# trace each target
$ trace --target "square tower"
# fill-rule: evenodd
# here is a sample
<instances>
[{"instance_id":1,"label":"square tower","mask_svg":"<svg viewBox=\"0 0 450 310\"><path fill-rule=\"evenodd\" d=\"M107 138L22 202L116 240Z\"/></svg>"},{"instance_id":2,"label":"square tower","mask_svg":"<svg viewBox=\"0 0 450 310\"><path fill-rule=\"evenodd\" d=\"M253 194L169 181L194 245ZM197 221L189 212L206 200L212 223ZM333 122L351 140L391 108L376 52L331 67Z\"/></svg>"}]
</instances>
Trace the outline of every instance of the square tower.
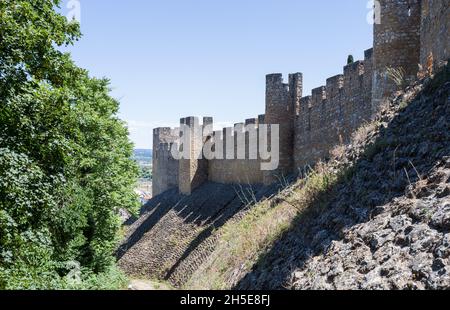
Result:
<instances>
[{"instance_id":1,"label":"square tower","mask_svg":"<svg viewBox=\"0 0 450 310\"><path fill-rule=\"evenodd\" d=\"M412 80L416 77L420 60L420 35L421 13L421 0L379 0L375 2L375 14L380 14L374 26L374 62L373 93L372 100L374 106L377 106L397 88L394 82L390 80L387 74L387 68L400 69L404 71L406 80Z\"/></svg>"}]
</instances>

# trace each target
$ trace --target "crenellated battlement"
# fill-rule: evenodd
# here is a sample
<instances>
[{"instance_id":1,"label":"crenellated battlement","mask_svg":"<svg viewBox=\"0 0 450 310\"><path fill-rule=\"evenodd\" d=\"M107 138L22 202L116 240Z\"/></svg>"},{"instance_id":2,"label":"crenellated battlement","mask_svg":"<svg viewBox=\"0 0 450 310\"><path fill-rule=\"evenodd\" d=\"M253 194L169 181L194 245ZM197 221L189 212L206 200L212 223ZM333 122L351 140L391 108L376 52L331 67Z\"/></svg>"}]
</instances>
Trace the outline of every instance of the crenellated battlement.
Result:
<instances>
[{"instance_id":1,"label":"crenellated battlement","mask_svg":"<svg viewBox=\"0 0 450 310\"><path fill-rule=\"evenodd\" d=\"M356 61L343 67L343 73L331 77L326 80L326 85L312 89L311 95L300 99L300 107L295 122L294 154L295 168L300 169L308 165L312 165L320 159L326 158L333 147L349 140L352 132L371 117L372 113L371 96L372 74L372 50L366 50L364 61Z\"/></svg>"},{"instance_id":2,"label":"crenellated battlement","mask_svg":"<svg viewBox=\"0 0 450 310\"><path fill-rule=\"evenodd\" d=\"M251 119L246 119L245 121L245 125L258 125L258 119L256 118L249 118Z\"/></svg>"},{"instance_id":3,"label":"crenellated battlement","mask_svg":"<svg viewBox=\"0 0 450 310\"><path fill-rule=\"evenodd\" d=\"M312 104L313 106L322 103L324 99L325 101L327 98L326 88L325 86L322 86L312 89L312 97L311 95Z\"/></svg>"},{"instance_id":4,"label":"crenellated battlement","mask_svg":"<svg viewBox=\"0 0 450 310\"><path fill-rule=\"evenodd\" d=\"M334 98L334 97L339 95L343 89L344 85L344 75L340 74L327 79L326 82L326 86L327 98Z\"/></svg>"},{"instance_id":5,"label":"crenellated battlement","mask_svg":"<svg viewBox=\"0 0 450 310\"><path fill-rule=\"evenodd\" d=\"M364 61L367 65L368 62L372 63L373 61L373 54L374 50L375 49L371 48L364 51Z\"/></svg>"},{"instance_id":6,"label":"crenellated battlement","mask_svg":"<svg viewBox=\"0 0 450 310\"><path fill-rule=\"evenodd\" d=\"M157 141L157 143L164 143L165 141L169 141L173 138L175 129L174 128L166 127L162 127L160 128L155 128L153 131L154 141Z\"/></svg>"},{"instance_id":7,"label":"crenellated battlement","mask_svg":"<svg viewBox=\"0 0 450 310\"><path fill-rule=\"evenodd\" d=\"M364 51L364 59L343 66L342 73L326 79L325 85L314 88L309 96L303 96L303 74L298 72L290 74L286 83L280 73L267 74L266 80L265 113L236 124L219 131L211 131L209 135L198 138L194 133L213 126L213 118L204 117L201 125L198 117L189 117L180 119L180 128L186 125L192 128L187 134L192 137L188 146L191 155L201 153L203 146L208 145L213 151L222 155L209 159L198 159L195 155L189 159L175 160L170 151L173 147L179 147L176 143L181 134L179 128L158 128L153 131L154 149L153 186L155 195L172 187L178 187L181 193L189 195L196 188L207 181L222 183L270 184L309 165L313 165L319 160L328 158L330 150L339 144L348 143L352 135L361 125L371 120L385 98L390 95L396 86L388 78L386 72L388 67L401 68L405 71L407 81L415 78L419 63L425 66L431 57L436 66L449 59L450 53L448 32L449 26L450 2L443 0L426 1L416 0L380 0L381 14L381 23L374 26L374 47ZM261 159L258 152L259 145L251 145L250 136L261 132L262 125L279 125L279 167L272 171L261 171ZM252 133L244 131L244 126L254 126ZM237 147L244 145L244 149Z\"/></svg>"}]
</instances>

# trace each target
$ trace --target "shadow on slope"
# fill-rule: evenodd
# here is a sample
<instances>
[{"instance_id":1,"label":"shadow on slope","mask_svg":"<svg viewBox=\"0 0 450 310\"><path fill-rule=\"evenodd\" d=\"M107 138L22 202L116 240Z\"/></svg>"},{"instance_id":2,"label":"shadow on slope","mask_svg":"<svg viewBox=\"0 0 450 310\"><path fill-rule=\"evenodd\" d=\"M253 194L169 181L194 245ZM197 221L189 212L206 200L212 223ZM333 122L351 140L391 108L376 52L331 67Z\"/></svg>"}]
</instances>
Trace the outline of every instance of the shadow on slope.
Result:
<instances>
[{"instance_id":1,"label":"shadow on slope","mask_svg":"<svg viewBox=\"0 0 450 310\"><path fill-rule=\"evenodd\" d=\"M250 201L255 202L276 192L277 187L264 187L260 185L243 186L219 184L210 182L203 185L189 196L180 195L177 189L173 189L153 198L143 207L141 216L131 224L124 242L120 246L117 252L120 267L129 275L168 280L173 286L181 286L202 262L214 248L214 240L208 240L214 231L241 212L243 212Z\"/></svg>"},{"instance_id":2,"label":"shadow on slope","mask_svg":"<svg viewBox=\"0 0 450 310\"><path fill-rule=\"evenodd\" d=\"M411 89L391 102L391 109L387 109L377 120L382 124L378 132L368 133L367 141L349 146L342 160L356 163L341 176L335 186L328 192L308 206L308 210L301 213L292 226L254 266L251 270L234 288L242 289L331 288L364 288L356 283L357 277L366 275L377 266L365 266L370 260L363 257L355 266L346 266L337 261L333 264L324 264L310 265L314 260L326 256L337 240L343 244L348 243L346 233L357 225L372 221L376 216L386 212L386 206L407 193L413 183L425 179L429 174L431 169L446 156L450 155L450 109L449 92L450 86L448 68L428 84L424 90L418 92ZM381 247L388 237L374 229L367 240L360 240L361 245L353 244L349 251L357 251L359 246L367 247L372 255ZM334 279L357 267L357 275L340 279L349 283L338 286ZM405 219L406 223L417 221L414 217ZM322 283L314 283L319 279L319 275L324 275ZM295 286L294 282L299 280L304 284ZM393 107L397 107L398 113L392 114ZM303 281L299 277L311 277ZM420 199L420 194L413 199Z\"/></svg>"}]
</instances>

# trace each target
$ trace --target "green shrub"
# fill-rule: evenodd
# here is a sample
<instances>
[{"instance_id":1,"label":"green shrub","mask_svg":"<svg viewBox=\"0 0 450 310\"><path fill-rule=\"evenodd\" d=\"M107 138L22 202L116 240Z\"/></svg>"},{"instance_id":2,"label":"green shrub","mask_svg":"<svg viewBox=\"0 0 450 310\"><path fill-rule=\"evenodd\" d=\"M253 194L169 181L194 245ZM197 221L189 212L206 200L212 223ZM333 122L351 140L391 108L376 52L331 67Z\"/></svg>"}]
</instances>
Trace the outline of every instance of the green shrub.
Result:
<instances>
[{"instance_id":1,"label":"green shrub","mask_svg":"<svg viewBox=\"0 0 450 310\"><path fill-rule=\"evenodd\" d=\"M347 59L347 64L349 65L353 63L354 63L354 59L353 55L349 55Z\"/></svg>"}]
</instances>

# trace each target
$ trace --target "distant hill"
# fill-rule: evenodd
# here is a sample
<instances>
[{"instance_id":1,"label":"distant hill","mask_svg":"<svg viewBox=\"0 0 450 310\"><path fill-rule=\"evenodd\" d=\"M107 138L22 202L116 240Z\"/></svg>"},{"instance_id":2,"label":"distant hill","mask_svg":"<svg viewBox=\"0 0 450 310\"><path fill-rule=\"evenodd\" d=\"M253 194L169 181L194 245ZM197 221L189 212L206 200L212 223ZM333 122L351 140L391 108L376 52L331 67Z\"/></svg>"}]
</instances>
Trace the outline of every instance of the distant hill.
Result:
<instances>
[{"instance_id":1,"label":"distant hill","mask_svg":"<svg viewBox=\"0 0 450 310\"><path fill-rule=\"evenodd\" d=\"M152 150L148 149L135 149L134 152L133 159L141 166L147 166L151 165L152 161Z\"/></svg>"}]
</instances>

